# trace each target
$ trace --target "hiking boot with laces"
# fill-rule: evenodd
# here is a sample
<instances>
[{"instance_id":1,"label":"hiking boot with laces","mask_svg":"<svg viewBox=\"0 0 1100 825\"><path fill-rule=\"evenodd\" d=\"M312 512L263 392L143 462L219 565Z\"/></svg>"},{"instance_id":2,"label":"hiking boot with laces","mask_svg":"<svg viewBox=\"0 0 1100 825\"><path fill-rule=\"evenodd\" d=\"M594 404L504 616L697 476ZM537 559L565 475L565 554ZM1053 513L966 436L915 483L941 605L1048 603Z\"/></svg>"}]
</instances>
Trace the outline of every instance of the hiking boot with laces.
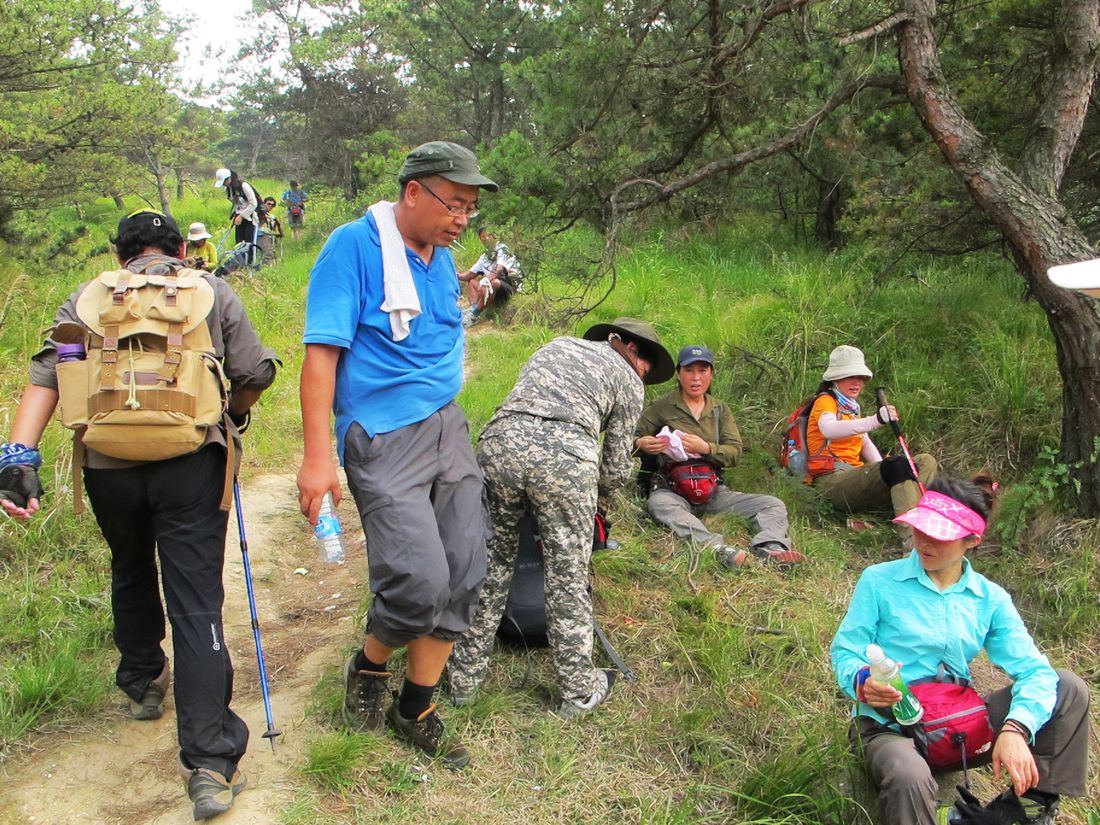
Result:
<instances>
[{"instance_id":1,"label":"hiking boot with laces","mask_svg":"<svg viewBox=\"0 0 1100 825\"><path fill-rule=\"evenodd\" d=\"M775 564L781 570L790 570L792 565L806 561L807 557L799 551L792 549L788 549L778 542L770 541L751 547L752 554L763 561Z\"/></svg>"},{"instance_id":2,"label":"hiking boot with laces","mask_svg":"<svg viewBox=\"0 0 1100 825\"><path fill-rule=\"evenodd\" d=\"M397 694L394 692L394 700L387 712L387 716L396 733L433 758L440 758L445 767L453 770L465 767L470 761L470 754L462 744L445 736L444 724L436 712L436 704L431 704L424 712L414 719L407 718L401 715L397 700Z\"/></svg>"},{"instance_id":3,"label":"hiking boot with laces","mask_svg":"<svg viewBox=\"0 0 1100 825\"><path fill-rule=\"evenodd\" d=\"M162 717L165 699L170 683L170 671L169 664L166 659L161 672L146 688L139 702L130 698L130 709L131 717L136 720L155 720Z\"/></svg>"},{"instance_id":4,"label":"hiking boot with laces","mask_svg":"<svg viewBox=\"0 0 1100 825\"><path fill-rule=\"evenodd\" d=\"M389 673L378 673L355 669L355 658L354 654L345 665L345 682L346 688L343 711L344 717L349 726L359 732L381 733L385 726L384 704L388 695Z\"/></svg>"},{"instance_id":5,"label":"hiking boot with laces","mask_svg":"<svg viewBox=\"0 0 1100 825\"><path fill-rule=\"evenodd\" d=\"M745 549L730 545L722 545L714 549L715 556L722 565L728 569L739 569L745 564L749 557L748 553Z\"/></svg>"},{"instance_id":6,"label":"hiking boot with laces","mask_svg":"<svg viewBox=\"0 0 1100 825\"><path fill-rule=\"evenodd\" d=\"M557 716L564 720L571 720L590 711L607 700L611 694L613 686L618 675L618 671L610 669L599 670L600 676L600 682L595 692L584 701L564 699L556 712Z\"/></svg>"},{"instance_id":7,"label":"hiking boot with laces","mask_svg":"<svg viewBox=\"0 0 1100 825\"><path fill-rule=\"evenodd\" d=\"M193 806L193 819L198 822L228 811L232 806L236 795L240 793L246 785L246 780L243 774L238 770L228 779L218 772L207 768L186 768L181 759L179 767L184 779L188 796Z\"/></svg>"}]
</instances>

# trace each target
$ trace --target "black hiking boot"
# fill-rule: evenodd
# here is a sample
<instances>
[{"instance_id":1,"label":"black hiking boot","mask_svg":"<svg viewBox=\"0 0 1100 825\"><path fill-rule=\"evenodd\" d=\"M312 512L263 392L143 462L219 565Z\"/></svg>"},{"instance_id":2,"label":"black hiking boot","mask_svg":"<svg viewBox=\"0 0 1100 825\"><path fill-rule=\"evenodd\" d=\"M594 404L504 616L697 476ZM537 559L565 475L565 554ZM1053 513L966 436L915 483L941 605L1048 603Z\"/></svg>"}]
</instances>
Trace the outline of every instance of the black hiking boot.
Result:
<instances>
[{"instance_id":1,"label":"black hiking boot","mask_svg":"<svg viewBox=\"0 0 1100 825\"><path fill-rule=\"evenodd\" d=\"M389 673L378 673L354 669L355 654L347 662L345 668L345 681L346 689L343 713L348 726L359 732L381 733L385 726L384 704L388 695Z\"/></svg>"},{"instance_id":2,"label":"black hiking boot","mask_svg":"<svg viewBox=\"0 0 1100 825\"><path fill-rule=\"evenodd\" d=\"M387 716L396 733L402 738L408 741L433 758L438 757L447 769L456 770L464 767L470 763L470 754L462 744L446 737L443 723L436 711L436 704L432 704L418 718L410 719L402 716L399 709L395 692L393 701L387 712Z\"/></svg>"},{"instance_id":3,"label":"black hiking boot","mask_svg":"<svg viewBox=\"0 0 1100 825\"><path fill-rule=\"evenodd\" d=\"M131 717L136 720L155 720L162 717L165 699L170 683L170 671L169 664L166 659L162 671L146 688L140 701L130 700L130 709Z\"/></svg>"},{"instance_id":4,"label":"black hiking boot","mask_svg":"<svg viewBox=\"0 0 1100 825\"><path fill-rule=\"evenodd\" d=\"M193 820L198 821L207 819L228 811L232 806L236 795L240 793L246 785L246 779L238 769L229 780L218 772L207 768L190 769L180 759L180 771L184 777L188 796L193 806Z\"/></svg>"}]
</instances>

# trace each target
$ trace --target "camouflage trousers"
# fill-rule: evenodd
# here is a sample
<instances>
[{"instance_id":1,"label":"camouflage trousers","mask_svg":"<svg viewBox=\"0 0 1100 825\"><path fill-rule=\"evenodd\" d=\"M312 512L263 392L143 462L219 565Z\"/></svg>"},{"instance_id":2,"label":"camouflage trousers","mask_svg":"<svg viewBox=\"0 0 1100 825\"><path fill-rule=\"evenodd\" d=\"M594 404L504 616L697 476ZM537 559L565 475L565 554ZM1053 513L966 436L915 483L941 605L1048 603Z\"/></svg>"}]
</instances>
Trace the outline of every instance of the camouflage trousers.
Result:
<instances>
[{"instance_id":1,"label":"camouflage trousers","mask_svg":"<svg viewBox=\"0 0 1100 825\"><path fill-rule=\"evenodd\" d=\"M597 499L598 465L593 461L581 460L561 449L555 422L517 414L492 424L482 435L476 454L486 480L491 527L488 545L488 570L472 625L455 646L448 665L450 681L454 692L471 694L485 676L495 634L504 612L518 550L518 521L529 508L538 522L544 550L547 621L547 632L562 699L585 701L596 691L601 675L592 663L593 635L592 603L588 589L588 568L592 547L592 528Z\"/></svg>"}]
</instances>

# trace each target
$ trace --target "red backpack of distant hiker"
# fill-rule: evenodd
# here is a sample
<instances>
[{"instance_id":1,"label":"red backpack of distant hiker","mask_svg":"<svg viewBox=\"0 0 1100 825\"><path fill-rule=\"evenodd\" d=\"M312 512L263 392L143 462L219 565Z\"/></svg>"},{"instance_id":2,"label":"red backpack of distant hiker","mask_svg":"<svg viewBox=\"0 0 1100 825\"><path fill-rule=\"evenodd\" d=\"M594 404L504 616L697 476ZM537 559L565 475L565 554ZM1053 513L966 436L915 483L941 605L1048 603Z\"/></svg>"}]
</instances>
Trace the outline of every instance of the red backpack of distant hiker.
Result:
<instances>
[{"instance_id":1,"label":"red backpack of distant hiker","mask_svg":"<svg viewBox=\"0 0 1100 825\"><path fill-rule=\"evenodd\" d=\"M706 461L696 460L672 464L665 468L665 476L670 489L694 505L701 505L709 502L718 486L719 480L714 467Z\"/></svg>"},{"instance_id":2,"label":"red backpack of distant hiker","mask_svg":"<svg viewBox=\"0 0 1100 825\"><path fill-rule=\"evenodd\" d=\"M788 416L782 434L783 439L779 454L779 464L796 478L807 479L811 468L811 457L808 452L807 439L808 419L814 403L823 393L818 393L802 403ZM814 467L816 475L832 469L831 463L836 460L830 455L819 454L812 457L814 462L819 465L830 464L827 468L823 466ZM828 448L828 441L822 451Z\"/></svg>"}]
</instances>

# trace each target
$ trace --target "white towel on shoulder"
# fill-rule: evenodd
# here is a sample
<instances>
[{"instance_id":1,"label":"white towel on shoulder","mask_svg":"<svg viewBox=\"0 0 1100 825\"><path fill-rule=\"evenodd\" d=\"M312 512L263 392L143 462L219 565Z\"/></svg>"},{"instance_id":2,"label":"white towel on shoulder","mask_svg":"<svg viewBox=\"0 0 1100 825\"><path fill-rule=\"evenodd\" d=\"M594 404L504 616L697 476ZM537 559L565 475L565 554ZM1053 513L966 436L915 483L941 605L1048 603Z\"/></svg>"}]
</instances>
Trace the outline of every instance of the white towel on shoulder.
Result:
<instances>
[{"instance_id":1,"label":"white towel on shoulder","mask_svg":"<svg viewBox=\"0 0 1100 825\"><path fill-rule=\"evenodd\" d=\"M394 341L401 341L409 335L411 321L421 313L421 306L408 262L405 244L396 224L393 202L379 201L368 208L374 218L379 232L383 264L384 300L380 308L390 316L391 333Z\"/></svg>"}]
</instances>

